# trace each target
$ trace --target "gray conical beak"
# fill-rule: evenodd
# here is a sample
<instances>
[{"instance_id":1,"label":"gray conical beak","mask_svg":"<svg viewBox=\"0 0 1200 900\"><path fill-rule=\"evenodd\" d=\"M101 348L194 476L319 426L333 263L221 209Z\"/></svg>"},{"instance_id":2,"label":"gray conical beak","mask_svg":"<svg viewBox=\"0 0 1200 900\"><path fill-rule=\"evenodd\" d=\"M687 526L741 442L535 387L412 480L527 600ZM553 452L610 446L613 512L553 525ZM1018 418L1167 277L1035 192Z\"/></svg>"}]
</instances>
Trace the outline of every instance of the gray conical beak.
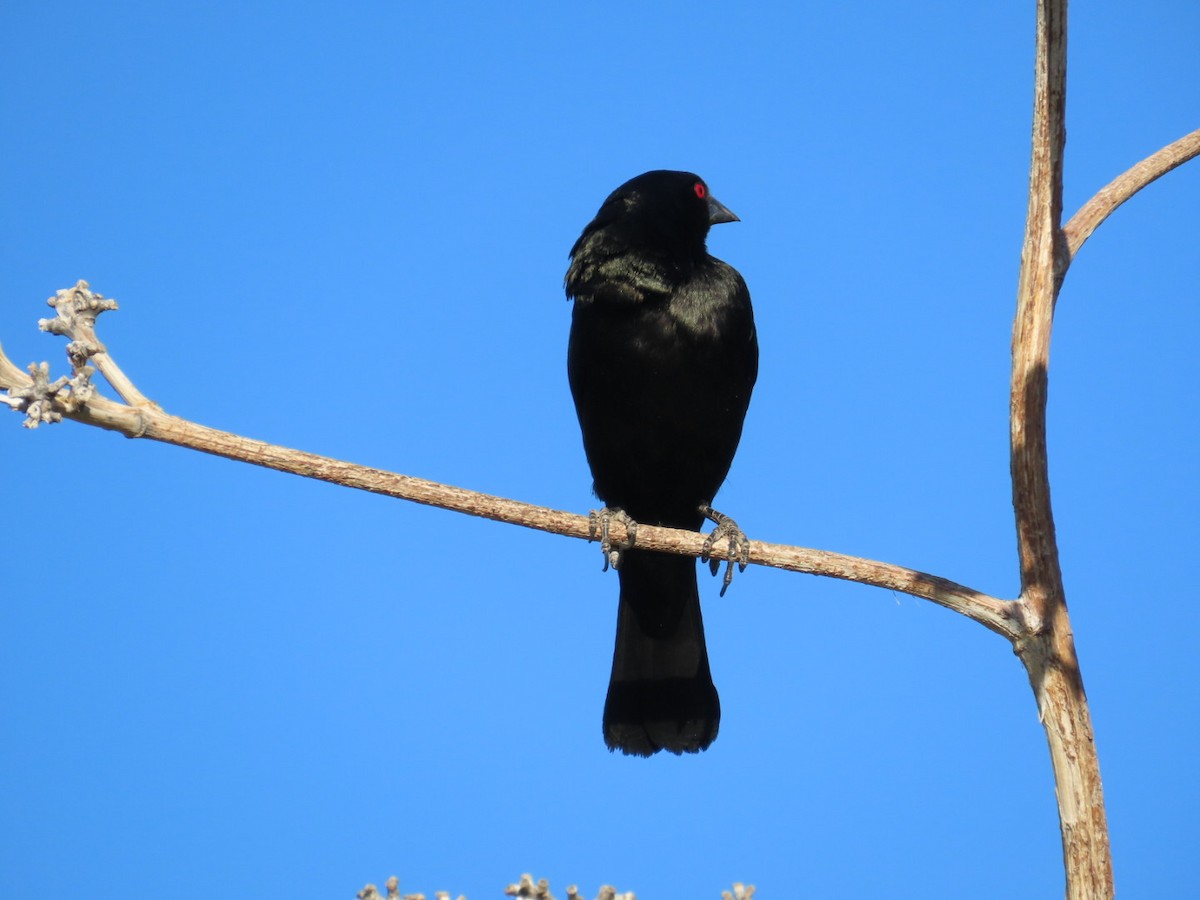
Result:
<instances>
[{"instance_id":1,"label":"gray conical beak","mask_svg":"<svg viewBox=\"0 0 1200 900\"><path fill-rule=\"evenodd\" d=\"M715 224L740 221L739 217L717 200L710 193L708 200L709 224Z\"/></svg>"}]
</instances>

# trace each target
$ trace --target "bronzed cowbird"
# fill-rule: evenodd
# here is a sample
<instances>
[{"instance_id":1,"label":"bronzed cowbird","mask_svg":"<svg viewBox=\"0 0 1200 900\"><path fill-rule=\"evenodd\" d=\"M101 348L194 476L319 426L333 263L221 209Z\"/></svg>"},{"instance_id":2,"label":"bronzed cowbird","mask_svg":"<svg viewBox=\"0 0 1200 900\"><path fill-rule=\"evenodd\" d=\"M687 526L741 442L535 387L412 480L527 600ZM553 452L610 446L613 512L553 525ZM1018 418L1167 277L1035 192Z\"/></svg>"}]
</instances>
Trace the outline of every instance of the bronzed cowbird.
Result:
<instances>
[{"instance_id":1,"label":"bronzed cowbird","mask_svg":"<svg viewBox=\"0 0 1200 900\"><path fill-rule=\"evenodd\" d=\"M711 224L738 221L736 216L712 197L704 180L692 173L660 170L644 173L614 190L574 245L564 287L574 303L568 355L569 378L596 494L605 504L605 515L622 513L638 522L698 531L732 463L757 374L758 348L749 292L738 271L707 253L706 240ZM720 715L719 698L710 674L693 558L630 548L618 554L620 594L613 668L602 723L608 748L644 757L663 749L676 753L704 751L716 737Z\"/></svg>"}]
</instances>

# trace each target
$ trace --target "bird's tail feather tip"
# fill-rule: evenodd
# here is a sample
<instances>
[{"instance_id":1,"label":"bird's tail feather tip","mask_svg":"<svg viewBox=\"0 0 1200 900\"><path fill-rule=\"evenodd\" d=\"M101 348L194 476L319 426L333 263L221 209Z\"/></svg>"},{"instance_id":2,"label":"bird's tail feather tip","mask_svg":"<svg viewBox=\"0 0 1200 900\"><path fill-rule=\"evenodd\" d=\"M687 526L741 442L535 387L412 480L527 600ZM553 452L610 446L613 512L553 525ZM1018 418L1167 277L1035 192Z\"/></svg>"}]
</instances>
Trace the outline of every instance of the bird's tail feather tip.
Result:
<instances>
[{"instance_id":1,"label":"bird's tail feather tip","mask_svg":"<svg viewBox=\"0 0 1200 900\"><path fill-rule=\"evenodd\" d=\"M710 678L670 679L651 682L613 682L610 686L604 717L604 739L609 749L629 755L647 757L663 750L676 754L701 752L709 747L717 737L720 715L719 698Z\"/></svg>"}]
</instances>

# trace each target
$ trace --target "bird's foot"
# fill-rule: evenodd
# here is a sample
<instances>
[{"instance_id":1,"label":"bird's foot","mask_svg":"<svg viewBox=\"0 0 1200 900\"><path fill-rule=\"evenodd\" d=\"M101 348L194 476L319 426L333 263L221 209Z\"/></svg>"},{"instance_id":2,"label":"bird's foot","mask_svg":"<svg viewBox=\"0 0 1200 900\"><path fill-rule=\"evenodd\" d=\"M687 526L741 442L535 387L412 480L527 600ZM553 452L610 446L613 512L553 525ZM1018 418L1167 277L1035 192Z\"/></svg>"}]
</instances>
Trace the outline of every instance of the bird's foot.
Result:
<instances>
[{"instance_id":1,"label":"bird's foot","mask_svg":"<svg viewBox=\"0 0 1200 900\"><path fill-rule=\"evenodd\" d=\"M604 567L602 571L607 571L610 566L614 569L620 569L621 554L635 544L638 524L622 509L605 507L600 510L591 510L589 516L589 539L594 540L599 538L604 559ZM610 528L613 521L624 525L626 529L626 539L621 542L614 542L610 536Z\"/></svg>"},{"instance_id":2,"label":"bird's foot","mask_svg":"<svg viewBox=\"0 0 1200 900\"><path fill-rule=\"evenodd\" d=\"M717 526L707 537L704 542L700 559L708 563L711 572L715 577L720 567L720 559L712 557L716 543L723 539L727 540L726 568L719 596L723 596L733 580L733 567L736 562L739 572L744 571L749 561L750 544L748 538L732 518L715 510L710 505L701 505L698 511Z\"/></svg>"}]
</instances>

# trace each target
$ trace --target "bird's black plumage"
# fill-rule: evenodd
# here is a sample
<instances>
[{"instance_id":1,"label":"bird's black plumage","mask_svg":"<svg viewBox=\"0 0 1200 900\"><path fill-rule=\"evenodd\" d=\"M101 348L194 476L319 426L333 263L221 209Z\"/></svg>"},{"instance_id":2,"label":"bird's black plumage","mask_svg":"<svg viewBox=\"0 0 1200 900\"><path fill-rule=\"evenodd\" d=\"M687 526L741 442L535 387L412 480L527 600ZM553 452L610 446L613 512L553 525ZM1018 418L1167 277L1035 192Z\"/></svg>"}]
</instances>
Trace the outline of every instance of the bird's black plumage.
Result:
<instances>
[{"instance_id":1,"label":"bird's black plumage","mask_svg":"<svg viewBox=\"0 0 1200 900\"><path fill-rule=\"evenodd\" d=\"M705 519L699 507L710 504L725 478L737 448L758 365L758 349L749 292L739 272L706 252L709 225L737 218L712 198L704 181L692 173L659 170L642 174L613 191L573 247L565 284L574 306L568 356L569 378L596 493L609 509L621 509L637 522L698 530ZM716 737L720 713L718 696L710 675L693 558L629 549L621 555L619 612L612 673L604 714L604 736L609 748L646 756L663 749L677 753L703 751Z\"/></svg>"}]
</instances>

